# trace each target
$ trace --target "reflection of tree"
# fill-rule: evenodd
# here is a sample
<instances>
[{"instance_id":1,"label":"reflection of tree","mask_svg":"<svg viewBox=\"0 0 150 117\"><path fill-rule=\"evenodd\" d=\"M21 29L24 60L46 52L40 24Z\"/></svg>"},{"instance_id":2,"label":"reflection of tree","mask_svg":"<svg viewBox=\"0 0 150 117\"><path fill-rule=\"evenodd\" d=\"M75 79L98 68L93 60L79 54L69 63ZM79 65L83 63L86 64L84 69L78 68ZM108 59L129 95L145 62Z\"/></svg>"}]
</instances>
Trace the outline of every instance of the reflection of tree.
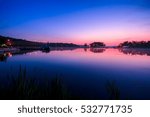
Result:
<instances>
[{"instance_id":1,"label":"reflection of tree","mask_svg":"<svg viewBox=\"0 0 150 117\"><path fill-rule=\"evenodd\" d=\"M46 50L42 50L43 53L49 53L50 52L50 48L48 51L48 49Z\"/></svg>"},{"instance_id":2,"label":"reflection of tree","mask_svg":"<svg viewBox=\"0 0 150 117\"><path fill-rule=\"evenodd\" d=\"M105 51L105 49L103 48L90 48L90 51L94 53L101 53Z\"/></svg>"},{"instance_id":3,"label":"reflection of tree","mask_svg":"<svg viewBox=\"0 0 150 117\"><path fill-rule=\"evenodd\" d=\"M84 48L84 51L87 52L87 48Z\"/></svg>"},{"instance_id":4,"label":"reflection of tree","mask_svg":"<svg viewBox=\"0 0 150 117\"><path fill-rule=\"evenodd\" d=\"M40 50L43 52L49 53L51 51L61 51L70 50L71 51L77 49L76 47L50 47L50 50Z\"/></svg>"},{"instance_id":5,"label":"reflection of tree","mask_svg":"<svg viewBox=\"0 0 150 117\"><path fill-rule=\"evenodd\" d=\"M1 54L0 55L0 61L3 61L1 62L5 61L6 63L7 58L13 55L9 52Z\"/></svg>"},{"instance_id":6,"label":"reflection of tree","mask_svg":"<svg viewBox=\"0 0 150 117\"><path fill-rule=\"evenodd\" d=\"M145 55L150 56L150 49L119 49L119 51L125 54L136 55Z\"/></svg>"},{"instance_id":7,"label":"reflection of tree","mask_svg":"<svg viewBox=\"0 0 150 117\"><path fill-rule=\"evenodd\" d=\"M5 56L3 55L5 54L0 54L0 62L6 61L7 57Z\"/></svg>"}]
</instances>

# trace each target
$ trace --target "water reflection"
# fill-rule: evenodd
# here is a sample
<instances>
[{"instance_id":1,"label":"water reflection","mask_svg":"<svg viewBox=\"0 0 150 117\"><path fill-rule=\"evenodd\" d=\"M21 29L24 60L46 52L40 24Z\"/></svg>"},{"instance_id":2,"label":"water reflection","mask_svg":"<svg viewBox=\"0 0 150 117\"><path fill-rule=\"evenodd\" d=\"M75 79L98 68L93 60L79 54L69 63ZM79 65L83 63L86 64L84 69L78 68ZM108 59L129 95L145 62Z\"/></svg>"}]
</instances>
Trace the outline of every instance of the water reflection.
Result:
<instances>
[{"instance_id":1,"label":"water reflection","mask_svg":"<svg viewBox=\"0 0 150 117\"><path fill-rule=\"evenodd\" d=\"M77 49L76 47L51 47L50 49L46 49L40 50L44 53L48 53L52 51L61 51L70 50L71 51Z\"/></svg>"},{"instance_id":2,"label":"water reflection","mask_svg":"<svg viewBox=\"0 0 150 117\"><path fill-rule=\"evenodd\" d=\"M48 53L52 50L40 50L44 53Z\"/></svg>"},{"instance_id":3,"label":"water reflection","mask_svg":"<svg viewBox=\"0 0 150 117\"><path fill-rule=\"evenodd\" d=\"M50 53L44 53L41 51L34 51L34 52L30 50L22 51L14 53L0 54L1 61L7 61L7 63L5 64L1 62L0 65L0 83L4 84L5 87L8 82L8 78L7 77L9 72L9 76L10 80L12 75L14 78L18 78L20 72L29 78L34 78L35 81L41 83L46 82L47 84L47 79L51 79L57 74L61 74L63 82L68 88L69 92L72 92L75 96L80 97L83 99L108 99L108 97L111 99L150 99L150 94L148 93L150 88L150 71L149 73L150 67L150 59L147 53L142 54L149 51L142 51L130 49L119 50L119 49L89 48L51 48ZM20 65L27 69L22 71L19 68ZM131 53L138 54L139 56L130 56ZM43 88L42 90L40 85L38 91L39 92L43 92ZM14 89L15 92L17 90L12 87L8 89ZM8 59L7 58L13 55L14 56ZM47 95L47 89L45 93L43 93ZM44 87L46 85L40 84ZM28 88L29 83L26 87ZM146 55L142 57L141 55ZM54 87L55 90L55 84ZM50 87L45 87L46 88Z\"/></svg>"},{"instance_id":4,"label":"water reflection","mask_svg":"<svg viewBox=\"0 0 150 117\"><path fill-rule=\"evenodd\" d=\"M150 56L150 49L119 49L119 51L125 54L132 55L143 55Z\"/></svg>"},{"instance_id":5,"label":"water reflection","mask_svg":"<svg viewBox=\"0 0 150 117\"><path fill-rule=\"evenodd\" d=\"M103 53L105 50L105 48L90 48L90 51L94 53Z\"/></svg>"},{"instance_id":6,"label":"water reflection","mask_svg":"<svg viewBox=\"0 0 150 117\"><path fill-rule=\"evenodd\" d=\"M6 53L0 54L0 62L6 62L8 57L11 57L12 55L12 53L8 52L4 52Z\"/></svg>"},{"instance_id":7,"label":"water reflection","mask_svg":"<svg viewBox=\"0 0 150 117\"><path fill-rule=\"evenodd\" d=\"M34 52L34 50L20 50L22 51L10 52L5 52L0 54L0 62L6 62L8 58L16 55L23 55L29 53Z\"/></svg>"},{"instance_id":8,"label":"water reflection","mask_svg":"<svg viewBox=\"0 0 150 117\"><path fill-rule=\"evenodd\" d=\"M88 48L84 48L84 51L87 52Z\"/></svg>"}]
</instances>

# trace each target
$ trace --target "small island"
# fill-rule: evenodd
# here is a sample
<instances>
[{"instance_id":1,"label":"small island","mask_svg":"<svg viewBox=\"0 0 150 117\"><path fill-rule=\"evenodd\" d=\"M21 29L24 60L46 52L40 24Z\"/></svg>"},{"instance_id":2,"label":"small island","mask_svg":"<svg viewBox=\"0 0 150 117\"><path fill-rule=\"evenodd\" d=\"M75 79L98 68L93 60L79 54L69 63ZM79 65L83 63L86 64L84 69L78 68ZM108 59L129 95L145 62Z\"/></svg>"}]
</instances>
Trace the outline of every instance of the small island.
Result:
<instances>
[{"instance_id":1,"label":"small island","mask_svg":"<svg viewBox=\"0 0 150 117\"><path fill-rule=\"evenodd\" d=\"M93 48L101 48L105 47L105 44L102 42L94 42L90 44L90 47Z\"/></svg>"}]
</instances>

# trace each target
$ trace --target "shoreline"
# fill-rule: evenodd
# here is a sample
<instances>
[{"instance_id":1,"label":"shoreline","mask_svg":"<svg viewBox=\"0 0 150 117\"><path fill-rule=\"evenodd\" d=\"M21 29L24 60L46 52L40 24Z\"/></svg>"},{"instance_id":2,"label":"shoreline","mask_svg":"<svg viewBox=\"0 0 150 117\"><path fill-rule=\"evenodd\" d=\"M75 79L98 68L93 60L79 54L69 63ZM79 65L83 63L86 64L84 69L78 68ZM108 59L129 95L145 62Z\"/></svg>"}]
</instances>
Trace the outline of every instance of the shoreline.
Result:
<instances>
[{"instance_id":1,"label":"shoreline","mask_svg":"<svg viewBox=\"0 0 150 117\"><path fill-rule=\"evenodd\" d=\"M20 49L16 48L0 48L0 54L2 54L6 52L13 52L11 53L16 52L20 51Z\"/></svg>"},{"instance_id":2,"label":"shoreline","mask_svg":"<svg viewBox=\"0 0 150 117\"><path fill-rule=\"evenodd\" d=\"M36 51L37 49L37 51L40 50L42 51L43 50L39 47L14 47L10 48L0 48L0 54L2 54L6 52L12 52L13 53L21 51L26 50ZM50 47L50 51L59 50L72 50L80 48L83 48L90 49L90 47ZM150 50L150 48L119 48L115 47L117 48L111 47L99 47L99 49L110 49L110 48L114 49L118 49L121 50L119 49L124 50L144 50L142 51L146 50L144 51L149 50ZM95 47L94 49L96 49Z\"/></svg>"}]
</instances>

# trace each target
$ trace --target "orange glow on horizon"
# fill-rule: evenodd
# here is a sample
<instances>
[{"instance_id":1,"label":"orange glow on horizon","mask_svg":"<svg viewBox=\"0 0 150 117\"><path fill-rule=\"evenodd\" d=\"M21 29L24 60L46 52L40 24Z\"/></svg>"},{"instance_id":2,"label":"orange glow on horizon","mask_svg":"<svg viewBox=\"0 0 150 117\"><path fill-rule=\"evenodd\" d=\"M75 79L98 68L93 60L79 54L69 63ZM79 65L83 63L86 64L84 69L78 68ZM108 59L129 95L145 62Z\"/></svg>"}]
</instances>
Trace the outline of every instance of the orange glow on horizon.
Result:
<instances>
[{"instance_id":1,"label":"orange glow on horizon","mask_svg":"<svg viewBox=\"0 0 150 117\"><path fill-rule=\"evenodd\" d=\"M65 39L60 38L62 39L57 39L59 41L56 41L56 39L43 39L43 40L37 42L44 42L45 43L49 42L52 43L50 42L55 43L72 43L76 44L83 45L86 43L87 44L89 44L93 42L103 42L108 46L116 46L123 42L128 41L150 41L150 37L146 37L140 38L141 37L137 37L135 38L131 38L117 39L99 39L101 38L97 39L77 39L79 38L73 39L67 39L63 38ZM65 40L67 41L64 41Z\"/></svg>"}]
</instances>

